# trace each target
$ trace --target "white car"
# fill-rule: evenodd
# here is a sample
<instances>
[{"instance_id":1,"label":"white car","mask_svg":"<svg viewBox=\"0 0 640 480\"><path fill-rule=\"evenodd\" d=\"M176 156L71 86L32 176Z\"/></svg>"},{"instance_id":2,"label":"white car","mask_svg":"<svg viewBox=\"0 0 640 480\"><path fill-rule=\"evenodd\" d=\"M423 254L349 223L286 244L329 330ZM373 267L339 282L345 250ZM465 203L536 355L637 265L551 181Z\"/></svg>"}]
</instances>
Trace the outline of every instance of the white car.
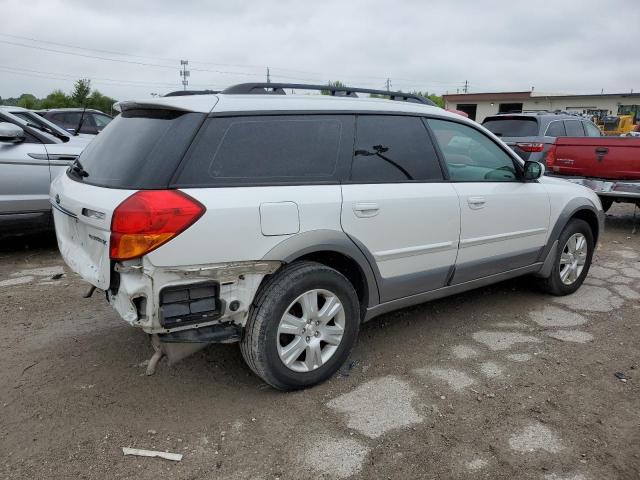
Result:
<instances>
[{"instance_id":1,"label":"white car","mask_svg":"<svg viewBox=\"0 0 640 480\"><path fill-rule=\"evenodd\" d=\"M244 358L255 373L277 389L295 389L313 385L330 377L347 358L363 322L390 311L522 275L535 275L550 294L566 295L579 288L587 274L596 242L603 229L603 212L597 196L584 187L542 176L545 167L535 162L524 162L484 127L412 95L335 87L328 95L283 95L284 88L329 89L325 86L241 84L214 95L170 97L118 104L122 112L84 151L74 166L52 184L51 198L59 247L67 264L93 286L105 291L108 301L124 320L150 334L157 353L151 358L150 374L162 354L174 360L214 342L239 342ZM391 99L355 98L356 92L385 94Z\"/></svg>"}]
</instances>

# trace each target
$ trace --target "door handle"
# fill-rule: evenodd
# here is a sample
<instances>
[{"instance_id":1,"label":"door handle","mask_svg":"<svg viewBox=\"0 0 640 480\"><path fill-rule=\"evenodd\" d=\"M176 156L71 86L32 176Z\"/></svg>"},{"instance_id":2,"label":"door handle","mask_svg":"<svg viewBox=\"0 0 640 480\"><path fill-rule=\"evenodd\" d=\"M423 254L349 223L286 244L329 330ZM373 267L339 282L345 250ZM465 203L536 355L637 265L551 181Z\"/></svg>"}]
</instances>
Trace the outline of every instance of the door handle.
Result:
<instances>
[{"instance_id":1,"label":"door handle","mask_svg":"<svg viewBox=\"0 0 640 480\"><path fill-rule=\"evenodd\" d=\"M486 203L486 201L485 197L478 196L474 196L472 197L468 197L467 200L469 206L473 209L478 209L483 208Z\"/></svg>"},{"instance_id":2,"label":"door handle","mask_svg":"<svg viewBox=\"0 0 640 480\"><path fill-rule=\"evenodd\" d=\"M597 158L598 161L602 161L603 160L605 155L609 152L609 149L605 147L598 147L600 148L596 148L595 151Z\"/></svg>"},{"instance_id":3,"label":"door handle","mask_svg":"<svg viewBox=\"0 0 640 480\"><path fill-rule=\"evenodd\" d=\"M378 215L380 209L378 203L366 202L360 202L354 204L353 208L354 212L357 217L365 218L372 217Z\"/></svg>"}]
</instances>

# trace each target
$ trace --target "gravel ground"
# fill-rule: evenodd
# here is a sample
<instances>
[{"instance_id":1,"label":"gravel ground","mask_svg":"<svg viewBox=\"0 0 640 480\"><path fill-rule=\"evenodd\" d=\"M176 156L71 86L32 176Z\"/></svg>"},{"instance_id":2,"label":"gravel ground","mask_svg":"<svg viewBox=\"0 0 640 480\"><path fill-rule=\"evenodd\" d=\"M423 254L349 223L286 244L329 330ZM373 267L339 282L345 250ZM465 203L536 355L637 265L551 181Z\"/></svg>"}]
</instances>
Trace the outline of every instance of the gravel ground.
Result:
<instances>
[{"instance_id":1,"label":"gravel ground","mask_svg":"<svg viewBox=\"0 0 640 480\"><path fill-rule=\"evenodd\" d=\"M86 285L64 267L51 236L2 242L0 249L0 459L0 478L178 479L453 478L581 480L640 479L640 234L633 234L633 207L615 204L607 218L607 229L586 284L572 297L554 298L538 292L527 277L385 315L365 325L350 361L333 379L313 389L283 394L266 386L246 368L236 345L215 345L171 367L162 362L155 376L144 376L144 364L153 352L145 335L122 322L99 294L83 300ZM183 453L182 462L122 455L122 446Z\"/></svg>"}]
</instances>

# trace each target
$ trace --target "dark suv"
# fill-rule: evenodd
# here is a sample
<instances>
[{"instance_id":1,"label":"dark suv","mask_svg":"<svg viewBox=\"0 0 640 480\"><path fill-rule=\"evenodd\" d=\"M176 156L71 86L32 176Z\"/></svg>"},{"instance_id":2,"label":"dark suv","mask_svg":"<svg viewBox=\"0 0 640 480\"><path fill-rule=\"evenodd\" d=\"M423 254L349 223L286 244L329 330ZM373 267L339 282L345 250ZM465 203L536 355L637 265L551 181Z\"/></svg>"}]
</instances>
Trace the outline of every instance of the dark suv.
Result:
<instances>
[{"instance_id":1,"label":"dark suv","mask_svg":"<svg viewBox=\"0 0 640 480\"><path fill-rule=\"evenodd\" d=\"M90 109L83 110L82 108L62 108L36 112L42 116L60 127L73 134L80 124L82 118L82 125L79 133L96 135L114 118L98 110Z\"/></svg>"},{"instance_id":2,"label":"dark suv","mask_svg":"<svg viewBox=\"0 0 640 480\"><path fill-rule=\"evenodd\" d=\"M484 118L482 125L496 135L519 155L522 159L545 163L546 155L549 148L554 142L556 137L597 137L603 135L598 127L590 121L582 117L564 112L556 113L542 112L534 113L501 114Z\"/></svg>"}]
</instances>

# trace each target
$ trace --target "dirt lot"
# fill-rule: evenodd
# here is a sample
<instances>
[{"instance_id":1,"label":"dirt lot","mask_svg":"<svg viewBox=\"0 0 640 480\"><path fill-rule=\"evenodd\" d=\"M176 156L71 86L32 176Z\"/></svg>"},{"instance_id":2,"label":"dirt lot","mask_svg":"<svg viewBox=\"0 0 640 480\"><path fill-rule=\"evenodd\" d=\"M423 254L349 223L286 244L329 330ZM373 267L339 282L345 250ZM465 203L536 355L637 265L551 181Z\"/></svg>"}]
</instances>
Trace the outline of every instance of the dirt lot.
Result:
<instances>
[{"instance_id":1,"label":"dirt lot","mask_svg":"<svg viewBox=\"0 0 640 480\"><path fill-rule=\"evenodd\" d=\"M526 277L384 316L365 325L349 364L329 382L307 391L284 394L263 385L244 364L236 345L215 345L172 367L162 362L155 377L144 376L144 363L153 353L145 335L122 322L100 296L80 298L86 287L77 277L64 270L53 239L46 237L2 243L0 256L0 478L216 479L387 478L640 479L640 233L632 234L632 207L615 205L607 219L607 229L586 285L570 297L552 298L537 291ZM183 452L184 458L178 463L160 459L123 456L121 446Z\"/></svg>"}]
</instances>

